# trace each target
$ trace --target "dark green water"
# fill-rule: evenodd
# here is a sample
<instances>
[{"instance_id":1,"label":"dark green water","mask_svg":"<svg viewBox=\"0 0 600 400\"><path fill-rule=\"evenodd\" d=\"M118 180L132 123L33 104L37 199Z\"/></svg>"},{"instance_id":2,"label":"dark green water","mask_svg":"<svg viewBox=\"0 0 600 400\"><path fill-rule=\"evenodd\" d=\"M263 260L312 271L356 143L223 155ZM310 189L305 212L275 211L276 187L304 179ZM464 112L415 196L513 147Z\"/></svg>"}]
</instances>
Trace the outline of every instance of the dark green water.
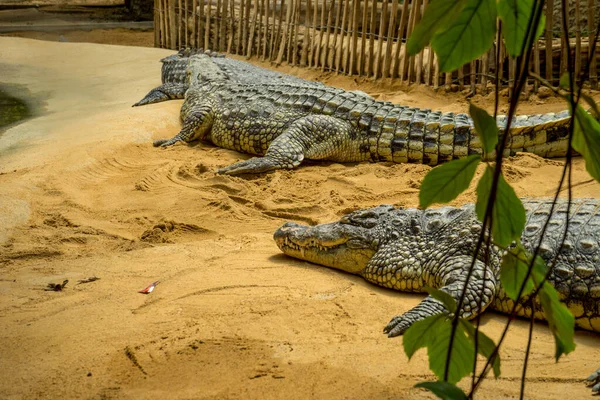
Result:
<instances>
[{"instance_id":1,"label":"dark green water","mask_svg":"<svg viewBox=\"0 0 600 400\"><path fill-rule=\"evenodd\" d=\"M25 102L17 98L11 96L1 90L0 91L0 129L6 126L29 117L31 114L31 109Z\"/></svg>"}]
</instances>

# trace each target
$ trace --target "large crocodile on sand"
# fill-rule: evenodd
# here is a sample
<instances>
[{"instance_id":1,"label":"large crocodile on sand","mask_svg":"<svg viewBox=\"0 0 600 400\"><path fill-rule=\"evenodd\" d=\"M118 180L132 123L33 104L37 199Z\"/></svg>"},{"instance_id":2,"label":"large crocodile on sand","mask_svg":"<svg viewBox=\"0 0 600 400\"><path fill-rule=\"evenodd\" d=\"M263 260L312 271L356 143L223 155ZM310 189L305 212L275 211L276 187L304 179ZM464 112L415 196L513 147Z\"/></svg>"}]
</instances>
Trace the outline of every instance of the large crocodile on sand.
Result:
<instances>
[{"instance_id":1,"label":"large crocodile on sand","mask_svg":"<svg viewBox=\"0 0 600 400\"><path fill-rule=\"evenodd\" d=\"M433 165L472 154L482 154L481 144L468 115L418 109L376 100L363 94L325 86L289 82L247 84L229 80L229 74L216 64L213 57L198 55L190 57L188 72L191 81L181 110L182 130L172 139L154 141L155 146L167 147L181 141L205 140L221 147L263 157L246 160L221 169L219 173L234 175L248 173L259 173L282 168L295 168L305 159L345 162L380 161L419 163ZM511 126L506 155L521 151L531 152L544 157L565 157L568 146L569 116L566 112L516 117ZM499 117L497 121L501 131L506 125L506 117Z\"/></svg>"},{"instance_id":2,"label":"large crocodile on sand","mask_svg":"<svg viewBox=\"0 0 600 400\"><path fill-rule=\"evenodd\" d=\"M475 246L482 228L471 204L459 208L451 207L424 210L410 209L397 209L391 206L381 206L351 213L337 222L310 227L288 222L275 232L274 238L278 246L286 255L356 274L377 285L406 292L425 292L425 286L437 288L451 295L457 302L466 284L465 303L460 311L462 318L473 318L487 308L507 313L511 312L514 303L504 292L498 277L502 253L498 248L493 248L486 263L483 254L477 255L471 280L466 283L466 275L473 261ZM540 255L548 262L557 257L548 279L558 292L561 299L573 314L577 327L591 331L600 332L600 199L581 199L572 201L569 216L566 200L560 201L550 216L551 200L524 200L527 222L521 240L526 249L531 253L541 240L541 232L546 220L550 218L549 225L540 247ZM448 312L440 302L429 295L418 305L404 314L394 317L384 330L390 337L400 335L415 322L428 316ZM524 316L545 319L539 303L535 302L533 309L525 298L517 314ZM589 377L594 392L600 391L600 369ZM569 219L567 235L563 245L559 248L566 225L567 215Z\"/></svg>"}]
</instances>

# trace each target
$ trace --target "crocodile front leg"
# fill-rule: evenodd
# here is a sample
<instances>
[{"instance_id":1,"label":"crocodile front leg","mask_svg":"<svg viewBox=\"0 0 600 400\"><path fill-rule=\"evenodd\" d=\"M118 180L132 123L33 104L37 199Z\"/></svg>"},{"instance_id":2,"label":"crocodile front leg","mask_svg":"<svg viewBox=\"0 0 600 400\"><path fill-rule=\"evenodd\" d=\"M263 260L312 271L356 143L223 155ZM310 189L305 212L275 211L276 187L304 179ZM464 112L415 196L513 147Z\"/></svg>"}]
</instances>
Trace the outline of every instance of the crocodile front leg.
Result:
<instances>
[{"instance_id":1,"label":"crocodile front leg","mask_svg":"<svg viewBox=\"0 0 600 400\"><path fill-rule=\"evenodd\" d=\"M174 99L183 99L188 88L188 84L178 83L166 83L151 90L143 99L136 103L131 107L133 107L156 103Z\"/></svg>"},{"instance_id":2,"label":"crocodile front leg","mask_svg":"<svg viewBox=\"0 0 600 400\"><path fill-rule=\"evenodd\" d=\"M473 259L468 256L457 256L446 259L439 267L440 285L435 285L441 290L451 295L458 303L463 289L466 285L466 296L460 313L461 317L469 319L473 318L483 311L493 300L496 290L496 280L491 270L481 260L476 260L473 273L470 280L466 283L466 275ZM384 333L387 333L389 337L394 337L402 334L415 322L440 313L449 312L441 303L429 295L414 308L401 315L394 317L384 329ZM484 271L487 279L483 282Z\"/></svg>"},{"instance_id":3,"label":"crocodile front leg","mask_svg":"<svg viewBox=\"0 0 600 400\"><path fill-rule=\"evenodd\" d=\"M170 139L164 139L153 141L153 147L167 147L181 141L186 142L204 138L211 129L214 117L212 107L207 105L193 108L195 110L185 117L182 128L177 135Z\"/></svg>"},{"instance_id":4,"label":"crocodile front leg","mask_svg":"<svg viewBox=\"0 0 600 400\"><path fill-rule=\"evenodd\" d=\"M251 173L260 173L278 169L291 169L297 167L305 158L314 160L325 159L336 159L337 154L341 157L349 157L343 152L349 152L351 147L348 142L351 136L352 126L347 122L331 116L317 115L309 115L295 121L280 135L271 142L264 157L256 157L219 169L218 174L237 175ZM359 161L357 160L344 160L348 161Z\"/></svg>"}]
</instances>

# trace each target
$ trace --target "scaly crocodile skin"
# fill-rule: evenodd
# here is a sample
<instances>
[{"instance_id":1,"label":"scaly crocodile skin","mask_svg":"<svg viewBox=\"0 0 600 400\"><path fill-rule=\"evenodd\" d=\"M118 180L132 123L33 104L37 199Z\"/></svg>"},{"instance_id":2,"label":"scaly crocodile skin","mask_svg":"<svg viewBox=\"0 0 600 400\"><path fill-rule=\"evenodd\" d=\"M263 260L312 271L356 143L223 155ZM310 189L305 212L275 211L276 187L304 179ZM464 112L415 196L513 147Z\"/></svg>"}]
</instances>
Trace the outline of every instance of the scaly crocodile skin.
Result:
<instances>
[{"instance_id":1,"label":"scaly crocodile skin","mask_svg":"<svg viewBox=\"0 0 600 400\"><path fill-rule=\"evenodd\" d=\"M383 161L421 163L432 165L482 152L480 141L474 130L472 121L467 115L417 109L376 100L361 93L351 92L326 86L294 83L276 83L246 84L230 81L227 74L206 55L191 56L188 67L191 82L181 112L183 130L172 139L155 141L155 145L165 147L181 141L187 142L198 139L209 141L218 146L264 157L246 160L218 171L227 174L259 173L281 168L295 168L305 159L345 162L360 161ZM545 157L558 157L566 155L569 117L567 112L518 117L513 121L506 155L523 150ZM501 129L506 124L505 117L499 117L498 124Z\"/></svg>"},{"instance_id":2,"label":"scaly crocodile skin","mask_svg":"<svg viewBox=\"0 0 600 400\"><path fill-rule=\"evenodd\" d=\"M506 313L511 311L514 303L505 293L498 278L502 251L493 247L486 263L482 254L478 255L471 280L466 282L466 274L473 260L475 246L481 230L481 223L477 220L473 204L458 208L448 207L427 210L397 209L391 206L381 206L351 213L337 222L310 227L288 222L275 232L274 239L281 250L287 255L359 275L377 285L406 292L423 292L426 285L446 292L457 300L466 284L466 300L460 312L464 318L473 318L488 307ZM569 214L567 201L561 200L550 216L551 202L546 200L525 200L527 223L521 239L526 249L531 253L541 240L541 231L546 219L551 219L538 254L549 262L558 257L548 279L558 292L561 299L573 314L578 327L590 331L600 332L600 199L579 199L572 202ZM390 337L402 334L414 322L448 310L439 302L429 295L418 305L404 314L394 317L384 330ZM545 319L540 304L536 301L532 310L527 297L520 302L519 316ZM588 378L594 385L594 392L600 389L600 369ZM567 214L569 218L567 237L563 245L559 248L566 226Z\"/></svg>"}]
</instances>

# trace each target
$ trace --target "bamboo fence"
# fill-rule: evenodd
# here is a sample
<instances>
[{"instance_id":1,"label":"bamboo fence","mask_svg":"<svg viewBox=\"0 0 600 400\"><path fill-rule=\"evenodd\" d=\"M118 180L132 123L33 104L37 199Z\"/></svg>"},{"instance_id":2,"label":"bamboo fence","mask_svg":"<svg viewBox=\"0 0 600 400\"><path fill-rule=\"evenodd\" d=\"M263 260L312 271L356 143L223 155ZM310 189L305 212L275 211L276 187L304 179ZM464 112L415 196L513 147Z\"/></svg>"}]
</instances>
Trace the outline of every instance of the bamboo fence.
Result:
<instances>
[{"instance_id":1,"label":"bamboo fence","mask_svg":"<svg viewBox=\"0 0 600 400\"><path fill-rule=\"evenodd\" d=\"M485 87L495 82L496 55L500 54L498 69L499 84L512 90L518 60L509 56L502 44L500 49L492 48L488 53L450 73L440 73L437 58L428 46L416 56L406 56L406 40L422 16L429 0L191 0L154 0L155 46L165 48L197 47L271 61L277 65L284 63L352 75L391 79L434 86L452 85L459 89ZM568 38L563 28L557 29L553 11L560 0L547 0L545 31L535 45L530 65L532 71L554 84L567 69L567 52L572 53L573 69L578 76L585 76L591 87L598 88L598 76L600 72L600 46L596 47L595 56L590 60L589 32L595 32L600 11L598 0L570 0L566 10L575 16L566 24L571 26ZM537 92L538 84L532 81L532 88Z\"/></svg>"}]
</instances>

